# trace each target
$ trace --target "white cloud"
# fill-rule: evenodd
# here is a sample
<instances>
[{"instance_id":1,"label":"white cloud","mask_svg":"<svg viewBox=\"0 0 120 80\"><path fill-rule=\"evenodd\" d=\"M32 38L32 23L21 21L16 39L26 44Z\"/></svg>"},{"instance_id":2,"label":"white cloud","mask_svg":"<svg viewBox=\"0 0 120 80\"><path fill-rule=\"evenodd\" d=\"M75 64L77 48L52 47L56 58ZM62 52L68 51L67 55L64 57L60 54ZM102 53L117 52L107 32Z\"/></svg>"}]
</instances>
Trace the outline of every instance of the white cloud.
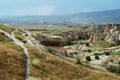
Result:
<instances>
[{"instance_id":1,"label":"white cloud","mask_svg":"<svg viewBox=\"0 0 120 80\"><path fill-rule=\"evenodd\" d=\"M54 13L55 7L53 6L39 6L41 7L37 7L29 9L21 9L10 11L12 12L8 14L15 15L41 15L45 16L50 15Z\"/></svg>"},{"instance_id":2,"label":"white cloud","mask_svg":"<svg viewBox=\"0 0 120 80\"><path fill-rule=\"evenodd\" d=\"M44 15L51 15L54 11L55 10L54 6L45 6L35 9L35 11L37 14Z\"/></svg>"}]
</instances>

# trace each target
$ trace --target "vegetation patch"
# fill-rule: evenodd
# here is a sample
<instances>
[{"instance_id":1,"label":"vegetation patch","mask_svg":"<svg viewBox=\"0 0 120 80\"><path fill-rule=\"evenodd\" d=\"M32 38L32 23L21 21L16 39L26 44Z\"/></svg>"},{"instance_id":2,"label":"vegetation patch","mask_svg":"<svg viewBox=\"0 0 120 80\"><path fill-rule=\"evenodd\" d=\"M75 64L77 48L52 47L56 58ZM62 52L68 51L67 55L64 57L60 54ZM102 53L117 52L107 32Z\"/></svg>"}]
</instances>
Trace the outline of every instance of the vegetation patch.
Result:
<instances>
[{"instance_id":1,"label":"vegetation patch","mask_svg":"<svg viewBox=\"0 0 120 80\"><path fill-rule=\"evenodd\" d=\"M15 30L15 29L9 26L9 27L2 24L0 24L0 29L1 29L9 33L10 33Z\"/></svg>"},{"instance_id":2,"label":"vegetation patch","mask_svg":"<svg viewBox=\"0 0 120 80\"><path fill-rule=\"evenodd\" d=\"M110 54L115 55L119 55L120 57L120 51L118 52L113 52Z\"/></svg>"},{"instance_id":3,"label":"vegetation patch","mask_svg":"<svg viewBox=\"0 0 120 80\"><path fill-rule=\"evenodd\" d=\"M97 41L96 40L95 45L97 45L103 48L107 48L111 45L107 42L105 41Z\"/></svg>"},{"instance_id":4,"label":"vegetation patch","mask_svg":"<svg viewBox=\"0 0 120 80\"><path fill-rule=\"evenodd\" d=\"M16 32L15 30L15 34L14 32L16 38L25 43L26 43L26 36L22 34L24 34L25 33L21 30L19 28Z\"/></svg>"},{"instance_id":5,"label":"vegetation patch","mask_svg":"<svg viewBox=\"0 0 120 80\"><path fill-rule=\"evenodd\" d=\"M107 70L114 73L120 73L120 66L110 65L106 67Z\"/></svg>"},{"instance_id":6,"label":"vegetation patch","mask_svg":"<svg viewBox=\"0 0 120 80\"><path fill-rule=\"evenodd\" d=\"M0 45L7 45L7 47L14 49L21 52L23 51L21 47L16 44L10 39L2 33L0 33Z\"/></svg>"},{"instance_id":7,"label":"vegetation patch","mask_svg":"<svg viewBox=\"0 0 120 80\"><path fill-rule=\"evenodd\" d=\"M91 57L90 56L86 56L86 60L89 61L91 61Z\"/></svg>"},{"instance_id":8,"label":"vegetation patch","mask_svg":"<svg viewBox=\"0 0 120 80\"><path fill-rule=\"evenodd\" d=\"M25 58L24 53L18 51L14 49L12 49L8 47L4 44L5 45L0 44L0 80L25 80Z\"/></svg>"}]
</instances>

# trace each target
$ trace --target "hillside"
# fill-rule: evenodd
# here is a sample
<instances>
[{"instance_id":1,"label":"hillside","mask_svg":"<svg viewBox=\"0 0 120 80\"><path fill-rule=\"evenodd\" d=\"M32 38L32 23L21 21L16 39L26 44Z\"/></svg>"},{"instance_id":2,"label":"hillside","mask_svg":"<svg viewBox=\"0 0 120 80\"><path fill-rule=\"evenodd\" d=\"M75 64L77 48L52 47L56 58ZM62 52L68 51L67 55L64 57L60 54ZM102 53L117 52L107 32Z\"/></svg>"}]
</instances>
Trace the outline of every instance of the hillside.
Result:
<instances>
[{"instance_id":1,"label":"hillside","mask_svg":"<svg viewBox=\"0 0 120 80\"><path fill-rule=\"evenodd\" d=\"M15 38L11 38L11 39L3 33L1 32L0 37L0 80L25 80L25 78L28 78L30 80L120 80L120 77L115 74L107 72L108 71L103 71L92 69L88 66L80 65L75 64L75 62L70 60L65 59L58 56L54 55L48 51L46 50L44 50L33 45L27 44L29 43L24 43L23 47L14 42L19 39ZM30 71L29 75L30 76L26 77L26 70L28 70L26 66L26 64L28 64ZM29 58L27 58L24 50L23 48L24 46L27 50L29 54L27 55L31 57ZM12 31L10 30L11 28L4 26L10 31L6 33L11 33L16 30L14 27ZM30 59L30 64L25 61L26 59ZM3 25L1 25L0 28L1 29L5 31L5 30L3 27ZM22 43L22 41L18 42L21 43ZM13 36L11 34L9 35ZM27 40L27 37L26 38Z\"/></svg>"},{"instance_id":2,"label":"hillside","mask_svg":"<svg viewBox=\"0 0 120 80\"><path fill-rule=\"evenodd\" d=\"M17 45L10 39L6 36L4 34L0 33L0 80L10 80L8 79L15 80L13 79L18 80L25 80L25 61L24 59L25 57L21 48L22 47L20 47ZM3 29L1 25L0 28L1 29ZM9 29L10 31L10 28L6 28Z\"/></svg>"},{"instance_id":3,"label":"hillside","mask_svg":"<svg viewBox=\"0 0 120 80\"><path fill-rule=\"evenodd\" d=\"M82 65L76 65L75 63L61 58L53 55L48 52L40 50L34 49L36 48L28 47L30 53L31 59L31 63L32 61L31 66L32 64L31 69L31 76L33 76L37 78L39 78L39 77L43 80L119 80L120 78L114 74L110 73L103 71L105 72L95 70L91 70L91 69L86 67Z\"/></svg>"}]
</instances>

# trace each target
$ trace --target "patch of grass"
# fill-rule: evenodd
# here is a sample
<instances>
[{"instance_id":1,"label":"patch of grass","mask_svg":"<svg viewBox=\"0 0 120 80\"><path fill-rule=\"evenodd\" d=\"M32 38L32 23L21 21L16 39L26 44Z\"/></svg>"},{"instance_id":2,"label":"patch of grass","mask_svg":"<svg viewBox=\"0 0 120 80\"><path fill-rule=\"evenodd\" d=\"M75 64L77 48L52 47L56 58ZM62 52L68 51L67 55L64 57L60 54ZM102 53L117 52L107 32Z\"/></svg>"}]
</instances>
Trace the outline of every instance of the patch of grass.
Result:
<instances>
[{"instance_id":1,"label":"patch of grass","mask_svg":"<svg viewBox=\"0 0 120 80\"><path fill-rule=\"evenodd\" d=\"M120 66L116 66L110 65L111 66L107 66L106 69L111 72L116 73L120 73Z\"/></svg>"},{"instance_id":2,"label":"patch of grass","mask_svg":"<svg viewBox=\"0 0 120 80\"><path fill-rule=\"evenodd\" d=\"M115 55L119 55L120 57L120 51L118 52L113 52L110 54Z\"/></svg>"},{"instance_id":3,"label":"patch of grass","mask_svg":"<svg viewBox=\"0 0 120 80\"><path fill-rule=\"evenodd\" d=\"M15 34L14 32L16 38L25 43L26 43L26 38L25 37L27 36L23 35L25 33L21 30L19 28L16 32L15 30Z\"/></svg>"},{"instance_id":4,"label":"patch of grass","mask_svg":"<svg viewBox=\"0 0 120 80\"><path fill-rule=\"evenodd\" d=\"M0 43L3 42L1 43L12 41L11 39L10 39L2 33L0 33Z\"/></svg>"},{"instance_id":5,"label":"patch of grass","mask_svg":"<svg viewBox=\"0 0 120 80\"><path fill-rule=\"evenodd\" d=\"M0 80L25 80L25 57L23 53L18 51L14 49L12 49L8 47L4 44L5 45L0 44Z\"/></svg>"},{"instance_id":6,"label":"patch of grass","mask_svg":"<svg viewBox=\"0 0 120 80\"><path fill-rule=\"evenodd\" d=\"M23 51L21 47L16 44L10 39L2 33L0 33L0 45L7 45L7 47L14 49L21 52Z\"/></svg>"},{"instance_id":7,"label":"patch of grass","mask_svg":"<svg viewBox=\"0 0 120 80\"><path fill-rule=\"evenodd\" d=\"M0 29L1 29L9 33L10 33L15 30L15 29L9 26L6 26L2 24L0 24Z\"/></svg>"},{"instance_id":8,"label":"patch of grass","mask_svg":"<svg viewBox=\"0 0 120 80\"><path fill-rule=\"evenodd\" d=\"M22 48L13 42L9 42L5 43L7 46L18 51L22 52L24 50Z\"/></svg>"},{"instance_id":9,"label":"patch of grass","mask_svg":"<svg viewBox=\"0 0 120 80\"><path fill-rule=\"evenodd\" d=\"M103 48L107 48L111 45L107 42L103 41L97 41L96 40L95 45L97 45Z\"/></svg>"}]
</instances>

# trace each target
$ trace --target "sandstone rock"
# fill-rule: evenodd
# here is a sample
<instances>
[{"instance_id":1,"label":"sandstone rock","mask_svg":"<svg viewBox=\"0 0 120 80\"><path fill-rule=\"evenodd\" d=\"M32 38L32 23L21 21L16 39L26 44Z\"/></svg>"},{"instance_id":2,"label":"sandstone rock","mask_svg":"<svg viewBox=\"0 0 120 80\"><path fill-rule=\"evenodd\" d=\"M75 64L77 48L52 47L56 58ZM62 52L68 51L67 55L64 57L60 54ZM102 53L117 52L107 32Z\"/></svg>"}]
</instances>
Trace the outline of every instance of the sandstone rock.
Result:
<instances>
[{"instance_id":1,"label":"sandstone rock","mask_svg":"<svg viewBox=\"0 0 120 80\"><path fill-rule=\"evenodd\" d=\"M64 41L63 37L59 36L56 36L48 34L37 34L35 37L36 40L40 41L41 44L46 45L50 45L57 46L64 42Z\"/></svg>"},{"instance_id":2,"label":"sandstone rock","mask_svg":"<svg viewBox=\"0 0 120 80\"><path fill-rule=\"evenodd\" d=\"M93 36L92 34L89 40L89 42L94 43L98 40L98 36L94 34Z\"/></svg>"}]
</instances>

